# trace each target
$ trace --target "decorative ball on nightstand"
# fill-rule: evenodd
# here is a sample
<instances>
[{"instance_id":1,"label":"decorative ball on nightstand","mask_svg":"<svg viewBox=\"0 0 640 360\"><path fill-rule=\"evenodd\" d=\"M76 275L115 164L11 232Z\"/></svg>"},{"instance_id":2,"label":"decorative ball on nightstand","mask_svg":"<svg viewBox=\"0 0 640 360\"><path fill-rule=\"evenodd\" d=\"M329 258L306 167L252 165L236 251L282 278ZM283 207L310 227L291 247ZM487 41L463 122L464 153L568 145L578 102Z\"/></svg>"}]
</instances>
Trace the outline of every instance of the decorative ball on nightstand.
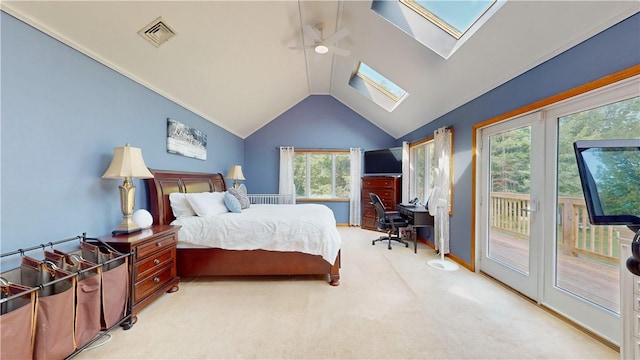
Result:
<instances>
[{"instance_id":1,"label":"decorative ball on nightstand","mask_svg":"<svg viewBox=\"0 0 640 360\"><path fill-rule=\"evenodd\" d=\"M149 211L148 211L144 209L137 209L132 215L132 221L134 222L142 228L147 228L151 226L153 222L153 220L152 216Z\"/></svg>"}]
</instances>

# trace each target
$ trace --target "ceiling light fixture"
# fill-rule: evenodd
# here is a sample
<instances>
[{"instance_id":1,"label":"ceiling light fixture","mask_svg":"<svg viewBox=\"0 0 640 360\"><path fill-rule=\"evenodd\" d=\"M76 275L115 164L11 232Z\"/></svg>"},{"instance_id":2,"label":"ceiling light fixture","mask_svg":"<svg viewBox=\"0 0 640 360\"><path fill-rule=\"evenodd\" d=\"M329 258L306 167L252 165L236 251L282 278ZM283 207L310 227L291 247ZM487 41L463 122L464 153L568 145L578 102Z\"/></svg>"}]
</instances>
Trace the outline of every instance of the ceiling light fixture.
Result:
<instances>
[{"instance_id":1,"label":"ceiling light fixture","mask_svg":"<svg viewBox=\"0 0 640 360\"><path fill-rule=\"evenodd\" d=\"M319 54L326 54L328 51L329 50L327 46L322 44L315 46L314 51Z\"/></svg>"}]
</instances>

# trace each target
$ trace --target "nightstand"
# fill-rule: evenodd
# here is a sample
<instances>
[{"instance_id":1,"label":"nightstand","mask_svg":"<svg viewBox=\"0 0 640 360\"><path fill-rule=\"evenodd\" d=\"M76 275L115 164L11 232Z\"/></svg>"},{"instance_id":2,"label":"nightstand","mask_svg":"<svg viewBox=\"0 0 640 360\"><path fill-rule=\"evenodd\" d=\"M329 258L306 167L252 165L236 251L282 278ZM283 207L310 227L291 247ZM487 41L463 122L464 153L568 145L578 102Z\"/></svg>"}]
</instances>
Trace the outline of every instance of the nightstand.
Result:
<instances>
[{"instance_id":1,"label":"nightstand","mask_svg":"<svg viewBox=\"0 0 640 360\"><path fill-rule=\"evenodd\" d=\"M133 272L132 276L133 280L132 289L133 296L132 313L135 322L139 311L165 292L171 293L179 290L179 281L176 268L176 250L179 226L163 225L158 225L134 233L123 235L106 235L99 238L103 242L107 243L119 251L124 253L133 252L133 260L130 268Z\"/></svg>"}]
</instances>

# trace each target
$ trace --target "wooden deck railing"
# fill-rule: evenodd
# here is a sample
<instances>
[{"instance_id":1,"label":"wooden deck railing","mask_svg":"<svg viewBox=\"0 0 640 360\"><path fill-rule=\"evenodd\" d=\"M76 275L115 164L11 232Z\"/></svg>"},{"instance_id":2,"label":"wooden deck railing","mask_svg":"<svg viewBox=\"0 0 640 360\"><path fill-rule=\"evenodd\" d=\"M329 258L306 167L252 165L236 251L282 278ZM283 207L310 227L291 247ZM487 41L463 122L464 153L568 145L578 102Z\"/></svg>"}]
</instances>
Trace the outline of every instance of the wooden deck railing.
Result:
<instances>
[{"instance_id":1,"label":"wooden deck railing","mask_svg":"<svg viewBox=\"0 0 640 360\"><path fill-rule=\"evenodd\" d=\"M619 260L618 247L620 238L632 239L633 235L625 226L595 226L590 224L584 199L576 197L559 197L558 221L560 222L558 230L558 247L567 254L577 255L581 254L613 263ZM494 192L491 195L490 213L491 225L493 229L513 235L517 239L528 240L530 233L529 223L530 196L526 194Z\"/></svg>"},{"instance_id":2,"label":"wooden deck railing","mask_svg":"<svg viewBox=\"0 0 640 360\"><path fill-rule=\"evenodd\" d=\"M519 239L521 238L528 239L530 234L529 223L529 212L525 210L530 208L530 198L529 194L505 193L491 192L491 226L494 228L512 235Z\"/></svg>"}]
</instances>

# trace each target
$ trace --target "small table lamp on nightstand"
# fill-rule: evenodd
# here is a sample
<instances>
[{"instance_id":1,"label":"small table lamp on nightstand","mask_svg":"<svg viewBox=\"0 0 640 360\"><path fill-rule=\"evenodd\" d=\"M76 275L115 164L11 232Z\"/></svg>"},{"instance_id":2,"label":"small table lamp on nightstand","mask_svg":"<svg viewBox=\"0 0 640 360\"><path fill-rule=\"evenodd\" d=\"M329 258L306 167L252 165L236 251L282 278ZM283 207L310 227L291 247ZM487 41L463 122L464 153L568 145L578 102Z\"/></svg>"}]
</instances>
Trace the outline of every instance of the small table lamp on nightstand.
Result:
<instances>
[{"instance_id":1,"label":"small table lamp on nightstand","mask_svg":"<svg viewBox=\"0 0 640 360\"><path fill-rule=\"evenodd\" d=\"M122 147L118 147L114 148L114 154L110 165L101 178L111 179L124 178L123 184L119 186L120 193L121 209L123 216L123 220L112 233L115 235L132 233L141 229L139 225L132 221L132 214L135 203L135 187L130 180L133 178L139 178L144 179L153 177L144 162L140 148L132 147L128 144Z\"/></svg>"},{"instance_id":2,"label":"small table lamp on nightstand","mask_svg":"<svg viewBox=\"0 0 640 360\"><path fill-rule=\"evenodd\" d=\"M234 180L233 185L234 189L238 189L238 181L236 180L245 180L245 178L242 172L242 169L240 165L233 165L230 169L230 170L227 176L227 179L231 179Z\"/></svg>"}]
</instances>

